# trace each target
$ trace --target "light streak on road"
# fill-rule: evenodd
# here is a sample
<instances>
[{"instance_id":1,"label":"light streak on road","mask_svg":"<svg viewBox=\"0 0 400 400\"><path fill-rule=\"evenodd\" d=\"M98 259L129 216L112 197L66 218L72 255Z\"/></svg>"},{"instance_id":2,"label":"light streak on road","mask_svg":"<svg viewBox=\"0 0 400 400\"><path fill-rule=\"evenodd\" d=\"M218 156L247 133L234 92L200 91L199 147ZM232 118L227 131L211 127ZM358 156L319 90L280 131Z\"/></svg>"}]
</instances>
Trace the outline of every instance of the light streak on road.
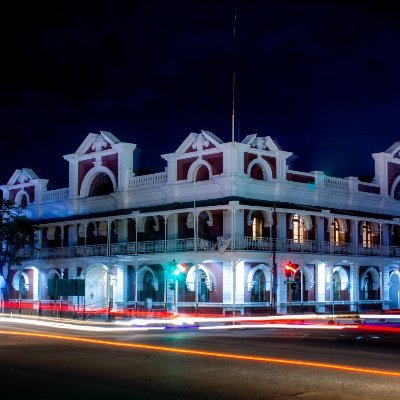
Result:
<instances>
[{"instance_id":1,"label":"light streak on road","mask_svg":"<svg viewBox=\"0 0 400 400\"><path fill-rule=\"evenodd\" d=\"M209 358L217 358L230 359L242 361L253 361L267 363L272 363L305 367L317 368L349 372L400 378L400 372L394 371L358 367L335 364L307 361L246 355L227 353L178 348L131 343L117 342L113 341L92 339L86 338L65 336L40 333L34 333L0 330L0 334L47 339L61 340L75 342L125 348L139 349L188 355L208 357Z\"/></svg>"},{"instance_id":2,"label":"light streak on road","mask_svg":"<svg viewBox=\"0 0 400 400\"><path fill-rule=\"evenodd\" d=\"M239 325L230 325L202 326L198 328L202 330L223 329L273 329L277 328L284 329L303 329L309 330L307 329L330 330L342 330L349 327L354 327L353 325L349 326L345 325L328 325L314 324L310 325L296 324L261 324L263 325L257 324L258 325L250 324L243 324Z\"/></svg>"},{"instance_id":3,"label":"light streak on road","mask_svg":"<svg viewBox=\"0 0 400 400\"><path fill-rule=\"evenodd\" d=\"M162 326L124 327L117 327L111 326L107 327L91 326L80 324L70 324L53 321L47 321L31 319L17 318L5 318L0 317L0 322L10 322L20 324L30 325L60 329L93 332L127 332L138 331L142 332L154 330L163 330L175 328L179 328L209 330L228 330L233 329L237 330L242 329L298 329L341 330L348 327L357 328L357 326L351 325L344 325L300 324L295 324L291 323L287 324L283 323L265 324L251 324L229 325L217 325L203 326L195 325L173 324L164 321ZM156 322L161 323L162 321L158 321Z\"/></svg>"},{"instance_id":4,"label":"light streak on road","mask_svg":"<svg viewBox=\"0 0 400 400\"><path fill-rule=\"evenodd\" d=\"M69 324L65 323L48 321L31 319L17 318L8 318L0 317L0 322L12 323L19 324L32 325L42 327L47 327L61 329L81 331L92 332L122 332L139 331L160 330L164 330L164 326L158 327L131 327L127 328L119 327L114 327L112 326L108 327L90 326L82 324Z\"/></svg>"}]
</instances>

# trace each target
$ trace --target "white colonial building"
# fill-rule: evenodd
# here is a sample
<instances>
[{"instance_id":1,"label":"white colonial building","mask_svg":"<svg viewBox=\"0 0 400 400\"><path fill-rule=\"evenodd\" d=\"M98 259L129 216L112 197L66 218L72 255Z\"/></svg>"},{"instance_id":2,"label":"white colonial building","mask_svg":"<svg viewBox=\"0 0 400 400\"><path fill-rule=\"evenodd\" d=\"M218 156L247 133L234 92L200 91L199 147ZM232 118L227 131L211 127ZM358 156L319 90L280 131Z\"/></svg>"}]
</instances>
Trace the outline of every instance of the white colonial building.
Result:
<instances>
[{"instance_id":1,"label":"white colonial building","mask_svg":"<svg viewBox=\"0 0 400 400\"><path fill-rule=\"evenodd\" d=\"M337 178L324 175L322 171L302 172L291 169L288 161L292 153L282 150L272 138L249 135L240 143L224 142L210 132L191 133L175 152L162 155L167 164L164 172L137 176L132 168L136 144L120 142L111 132L90 133L76 152L63 156L69 165L69 188L47 191L48 180L39 178L31 169L17 170L6 185L1 186L3 197L21 205L40 227L36 239L37 247L29 260L11 270L11 298L33 303L51 300L47 286L51 279L80 279L84 281L85 295L64 297L63 301L89 310L111 304L114 309L141 308L170 309L175 299L175 277L172 272L177 262L186 268L184 274L177 279L177 304L180 312L219 313L239 312L243 314L268 313L385 310L399 308L400 271L400 143L396 143L385 152L373 154L376 174L371 184L354 177ZM290 261L294 270L289 283L284 267Z\"/></svg>"}]
</instances>

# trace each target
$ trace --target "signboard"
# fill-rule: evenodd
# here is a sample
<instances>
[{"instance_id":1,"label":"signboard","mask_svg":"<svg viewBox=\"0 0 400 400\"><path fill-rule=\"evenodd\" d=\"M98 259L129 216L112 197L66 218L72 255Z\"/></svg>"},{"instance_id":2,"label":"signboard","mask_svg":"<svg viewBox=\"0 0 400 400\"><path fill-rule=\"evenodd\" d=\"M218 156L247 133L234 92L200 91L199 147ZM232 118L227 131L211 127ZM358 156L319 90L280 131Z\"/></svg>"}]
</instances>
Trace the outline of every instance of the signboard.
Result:
<instances>
[{"instance_id":1,"label":"signboard","mask_svg":"<svg viewBox=\"0 0 400 400\"><path fill-rule=\"evenodd\" d=\"M49 297L70 296L85 296L85 279L48 279L48 293Z\"/></svg>"}]
</instances>

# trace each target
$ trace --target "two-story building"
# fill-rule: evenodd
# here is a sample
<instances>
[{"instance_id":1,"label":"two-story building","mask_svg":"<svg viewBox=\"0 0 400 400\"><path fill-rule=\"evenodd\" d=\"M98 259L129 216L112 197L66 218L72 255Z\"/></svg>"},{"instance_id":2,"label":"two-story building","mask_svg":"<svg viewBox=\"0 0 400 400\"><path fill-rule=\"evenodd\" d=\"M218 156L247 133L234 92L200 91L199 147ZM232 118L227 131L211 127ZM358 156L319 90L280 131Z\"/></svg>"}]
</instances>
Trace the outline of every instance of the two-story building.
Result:
<instances>
[{"instance_id":1,"label":"two-story building","mask_svg":"<svg viewBox=\"0 0 400 400\"><path fill-rule=\"evenodd\" d=\"M173 153L161 155L167 164L164 172L138 176L134 173L133 160L136 144L120 142L112 133L102 131L98 134L90 133L75 153L63 156L69 165L69 187L47 191L48 180L39 178L31 169L16 170L7 184L0 187L4 197L25 208L27 214L37 222L36 248L29 260L11 269L11 298L34 303L53 301L48 286L53 279L82 279L85 295L64 297L64 301L89 310L111 304L114 309L138 308L169 309L174 304L176 287L178 309L182 312L216 313L239 312L244 314L383 310L399 308L400 273L400 143L396 143L385 152L373 154L375 169L373 182L364 182L355 177L339 178L327 176L321 171L301 172L289 168L292 153L284 150L269 136L248 135L242 142L224 142L210 132L191 133ZM186 270L179 278L175 277L173 271L178 263ZM290 262L294 269L287 277L284 266Z\"/></svg>"}]
</instances>

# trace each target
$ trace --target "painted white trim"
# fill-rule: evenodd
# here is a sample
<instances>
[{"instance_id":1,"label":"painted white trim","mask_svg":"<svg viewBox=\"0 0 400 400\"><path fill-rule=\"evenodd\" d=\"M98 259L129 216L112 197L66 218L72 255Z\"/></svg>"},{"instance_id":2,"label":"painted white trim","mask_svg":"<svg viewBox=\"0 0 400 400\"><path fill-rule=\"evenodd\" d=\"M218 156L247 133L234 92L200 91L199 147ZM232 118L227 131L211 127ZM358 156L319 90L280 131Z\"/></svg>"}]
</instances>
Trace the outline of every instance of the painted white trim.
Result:
<instances>
[{"instance_id":1,"label":"painted white trim","mask_svg":"<svg viewBox=\"0 0 400 400\"><path fill-rule=\"evenodd\" d=\"M254 284L254 276L256 272L260 270L264 275L265 279L266 286L266 290L271 290L272 278L272 271L271 267L265 264L259 264L254 267L251 268L248 274L247 279L247 289L250 293L253 288Z\"/></svg>"},{"instance_id":2,"label":"painted white trim","mask_svg":"<svg viewBox=\"0 0 400 400\"><path fill-rule=\"evenodd\" d=\"M394 181L393 181L390 192L390 198L391 196L394 200L394 193L397 186L400 182L400 175L398 175Z\"/></svg>"},{"instance_id":3,"label":"painted white trim","mask_svg":"<svg viewBox=\"0 0 400 400\"><path fill-rule=\"evenodd\" d=\"M152 269L146 265L143 265L138 269L137 274L137 291L142 291L143 289L143 279L146 273L146 272L150 272L153 278L152 286L156 292L158 291L159 283L159 282L156 275Z\"/></svg>"},{"instance_id":4,"label":"painted white trim","mask_svg":"<svg viewBox=\"0 0 400 400\"><path fill-rule=\"evenodd\" d=\"M106 173L110 178L112 182L114 191L114 193L117 189L117 182L115 177L113 173L109 168L102 166L97 166L99 167L94 167L88 171L82 182L80 189L80 198L87 197L88 197L91 185L96 176L100 173Z\"/></svg>"},{"instance_id":5,"label":"painted white trim","mask_svg":"<svg viewBox=\"0 0 400 400\"><path fill-rule=\"evenodd\" d=\"M198 270L202 270L206 275L207 279L206 284L209 291L211 292L215 286L216 282L215 277L211 271L204 265L203 264L199 264L198 266ZM195 291L195 282L196 266L192 266L189 270L187 274L185 283L188 291Z\"/></svg>"},{"instance_id":6,"label":"painted white trim","mask_svg":"<svg viewBox=\"0 0 400 400\"><path fill-rule=\"evenodd\" d=\"M194 181L198 171L201 166L203 165L208 168L209 175L209 179L211 179L213 175L212 171L212 167L210 163L209 163L205 160L199 158L191 164L190 168L189 168L187 176L187 180L192 182Z\"/></svg>"},{"instance_id":7,"label":"painted white trim","mask_svg":"<svg viewBox=\"0 0 400 400\"><path fill-rule=\"evenodd\" d=\"M332 273L332 280L333 278L333 274L337 271L339 274L341 282L341 290L345 290L348 286L349 282L349 277L347 271L341 266L337 266L337 265L333 268Z\"/></svg>"},{"instance_id":8,"label":"painted white trim","mask_svg":"<svg viewBox=\"0 0 400 400\"><path fill-rule=\"evenodd\" d=\"M27 191L23 189L22 189L16 194L15 199L15 204L21 207L21 201L23 196L26 195L27 199L27 205L31 204L29 195Z\"/></svg>"},{"instance_id":9,"label":"painted white trim","mask_svg":"<svg viewBox=\"0 0 400 400\"><path fill-rule=\"evenodd\" d=\"M360 277L360 287L363 291L364 285L365 287L364 280L366 275L370 272L372 277L373 283L373 290L378 290L380 287L380 277L379 273L376 268L372 267L369 267L368 269L364 271L364 272Z\"/></svg>"},{"instance_id":10,"label":"painted white trim","mask_svg":"<svg viewBox=\"0 0 400 400\"><path fill-rule=\"evenodd\" d=\"M272 176L272 170L270 166L267 161L266 161L261 157L257 157L257 158L251 161L248 166L247 171L247 175L251 180L251 170L253 166L257 164L261 167L263 174L263 181L270 181L273 179Z\"/></svg>"}]
</instances>

